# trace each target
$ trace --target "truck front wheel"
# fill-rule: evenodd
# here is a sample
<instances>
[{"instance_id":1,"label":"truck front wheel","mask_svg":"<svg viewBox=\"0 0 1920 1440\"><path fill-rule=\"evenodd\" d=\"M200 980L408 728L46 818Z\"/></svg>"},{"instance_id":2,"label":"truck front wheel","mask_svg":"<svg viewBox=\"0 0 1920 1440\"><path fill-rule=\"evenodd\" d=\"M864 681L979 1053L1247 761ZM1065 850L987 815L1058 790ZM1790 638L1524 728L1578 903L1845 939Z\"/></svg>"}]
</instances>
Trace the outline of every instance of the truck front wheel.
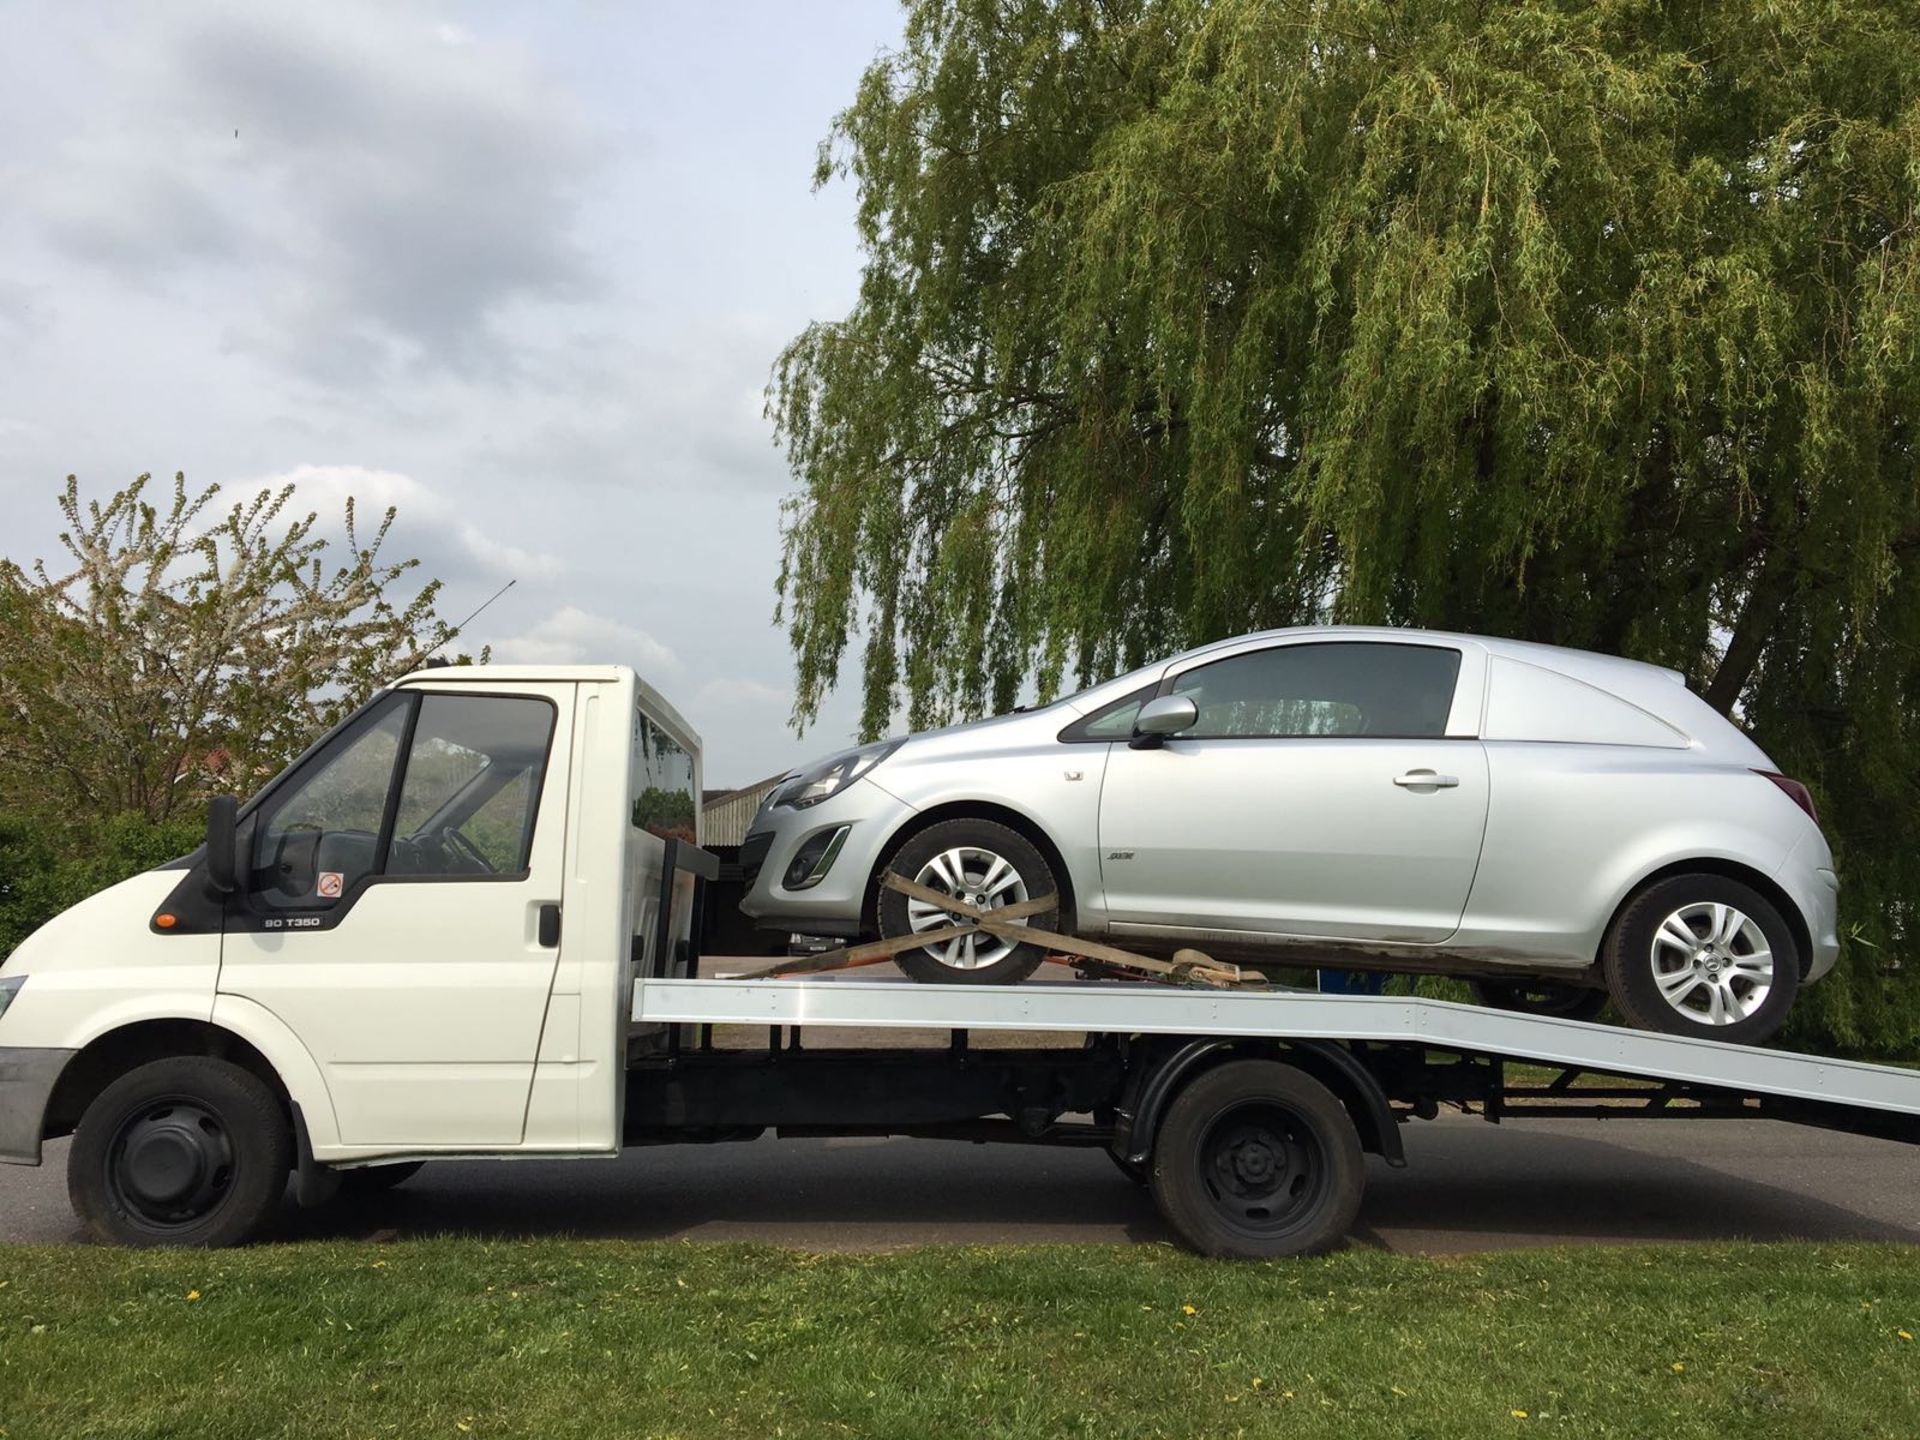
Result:
<instances>
[{"instance_id":1,"label":"truck front wheel","mask_svg":"<svg viewBox=\"0 0 1920 1440\"><path fill-rule=\"evenodd\" d=\"M68 1183L73 1207L96 1237L106 1242L132 1246L222 1246L240 1243L254 1235L281 1204L292 1162L291 1131L276 1095L258 1076L225 1060L183 1055L143 1064L107 1086L82 1113L69 1154Z\"/></svg>"},{"instance_id":2,"label":"truck front wheel","mask_svg":"<svg viewBox=\"0 0 1920 1440\"><path fill-rule=\"evenodd\" d=\"M1172 1101L1161 1126L1152 1160L1151 1191L1165 1219L1190 1246L1208 1256L1252 1259L1320 1253L1340 1245L1357 1213L1366 1178L1359 1137L1346 1108L1323 1084L1293 1067L1272 1061L1244 1060L1225 1063L1198 1076Z\"/></svg>"}]
</instances>

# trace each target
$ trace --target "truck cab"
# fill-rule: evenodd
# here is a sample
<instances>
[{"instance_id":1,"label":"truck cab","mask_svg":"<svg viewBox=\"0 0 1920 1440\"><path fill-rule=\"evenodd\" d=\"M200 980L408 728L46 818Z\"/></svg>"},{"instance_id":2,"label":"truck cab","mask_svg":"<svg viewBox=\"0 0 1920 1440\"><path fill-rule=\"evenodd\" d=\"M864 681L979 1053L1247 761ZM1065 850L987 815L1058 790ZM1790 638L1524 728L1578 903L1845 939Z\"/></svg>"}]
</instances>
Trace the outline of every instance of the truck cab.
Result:
<instances>
[{"instance_id":1,"label":"truck cab","mask_svg":"<svg viewBox=\"0 0 1920 1440\"><path fill-rule=\"evenodd\" d=\"M693 924L690 877L675 874L667 856L700 841L701 742L682 717L630 669L614 666L445 666L412 673L363 704L232 815L232 828L192 855L119 884L60 915L19 946L0 973L0 1159L36 1164L44 1139L71 1132L104 1091L150 1059L193 1059L266 1089L292 1122L298 1160L325 1167L459 1154L608 1154L619 1146L632 976L658 964L665 974ZM132 1121L98 1155L100 1203L124 1212L115 1228L172 1237L236 1184L240 1141L206 1105Z\"/></svg>"}]
</instances>

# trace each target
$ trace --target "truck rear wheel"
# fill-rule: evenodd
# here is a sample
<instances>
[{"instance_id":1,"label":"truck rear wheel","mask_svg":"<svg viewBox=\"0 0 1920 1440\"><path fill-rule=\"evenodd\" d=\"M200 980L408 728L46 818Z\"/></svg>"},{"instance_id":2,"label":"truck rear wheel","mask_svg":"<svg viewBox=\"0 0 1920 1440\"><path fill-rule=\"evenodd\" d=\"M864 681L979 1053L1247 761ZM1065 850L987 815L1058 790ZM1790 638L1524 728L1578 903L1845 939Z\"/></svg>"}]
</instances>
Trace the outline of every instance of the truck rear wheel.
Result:
<instances>
[{"instance_id":1,"label":"truck rear wheel","mask_svg":"<svg viewBox=\"0 0 1920 1440\"><path fill-rule=\"evenodd\" d=\"M140 1247L233 1245L253 1237L282 1202L292 1162L291 1130L276 1095L257 1075L229 1062L201 1055L160 1059L136 1068L103 1089L81 1116L69 1154L68 1183L73 1207L96 1237L109 1243Z\"/></svg>"},{"instance_id":2,"label":"truck rear wheel","mask_svg":"<svg viewBox=\"0 0 1920 1440\"><path fill-rule=\"evenodd\" d=\"M1323 1084L1291 1066L1263 1059L1224 1063L1198 1076L1172 1101L1160 1129L1152 1161L1151 1191L1167 1223L1195 1250L1213 1257L1254 1259L1321 1253L1340 1245L1357 1213L1366 1178L1359 1137L1346 1108Z\"/></svg>"},{"instance_id":3,"label":"truck rear wheel","mask_svg":"<svg viewBox=\"0 0 1920 1440\"><path fill-rule=\"evenodd\" d=\"M349 1196L364 1197L385 1193L398 1187L416 1175L424 1168L425 1161L414 1161L379 1165L350 1169L341 1172L342 1193Z\"/></svg>"}]
</instances>

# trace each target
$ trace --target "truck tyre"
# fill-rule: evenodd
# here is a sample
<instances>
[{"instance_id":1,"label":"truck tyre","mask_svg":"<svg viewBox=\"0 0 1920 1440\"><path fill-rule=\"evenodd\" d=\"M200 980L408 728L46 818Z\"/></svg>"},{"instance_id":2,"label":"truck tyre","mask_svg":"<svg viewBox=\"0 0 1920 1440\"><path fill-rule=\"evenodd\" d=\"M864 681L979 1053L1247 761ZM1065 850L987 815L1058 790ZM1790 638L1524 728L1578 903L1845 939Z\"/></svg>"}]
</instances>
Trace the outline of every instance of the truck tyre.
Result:
<instances>
[{"instance_id":1,"label":"truck tyre","mask_svg":"<svg viewBox=\"0 0 1920 1440\"><path fill-rule=\"evenodd\" d=\"M881 867L987 909L1058 893L1058 883L1045 858L1031 842L1011 828L985 819L959 819L936 824L908 839ZM902 953L896 962L910 978L924 983L1011 984L1029 977L1045 957L1042 950L1033 945L1013 944L982 932L931 950L923 949ZM883 887L878 891L877 912L879 933L888 939L953 923L949 914ZM1031 918L1028 922L1043 930L1058 926L1058 909Z\"/></svg>"},{"instance_id":2,"label":"truck tyre","mask_svg":"<svg viewBox=\"0 0 1920 1440\"><path fill-rule=\"evenodd\" d=\"M1602 969L1615 1005L1629 1024L1641 1029L1746 1044L1763 1043L1780 1029L1795 999L1801 975L1801 956L1792 932L1775 906L1751 887L1719 874L1701 873L1671 877L1648 887L1625 906L1610 929L1602 950Z\"/></svg>"},{"instance_id":3,"label":"truck tyre","mask_svg":"<svg viewBox=\"0 0 1920 1440\"><path fill-rule=\"evenodd\" d=\"M1476 1001L1483 1006L1524 1014L1589 1022L1597 1020L1605 1010L1609 997L1605 990L1543 981L1517 980L1513 981L1471 980L1468 985Z\"/></svg>"},{"instance_id":4,"label":"truck tyre","mask_svg":"<svg viewBox=\"0 0 1920 1440\"><path fill-rule=\"evenodd\" d=\"M277 1096L257 1075L227 1061L203 1056L181 1056L152 1061L108 1084L81 1115L69 1153L68 1184L74 1210L99 1240L129 1246L227 1246L252 1238L278 1208L284 1196L293 1156L291 1128Z\"/></svg>"},{"instance_id":5,"label":"truck tyre","mask_svg":"<svg viewBox=\"0 0 1920 1440\"><path fill-rule=\"evenodd\" d=\"M341 1194L351 1197L362 1197L382 1194L398 1187L419 1173L424 1167L425 1161L415 1161L369 1166L341 1171Z\"/></svg>"},{"instance_id":6,"label":"truck tyre","mask_svg":"<svg viewBox=\"0 0 1920 1440\"><path fill-rule=\"evenodd\" d=\"M1256 1259L1322 1253L1341 1245L1357 1212L1366 1179L1360 1139L1346 1108L1324 1085L1292 1066L1268 1060L1241 1060L1218 1065L1191 1081L1171 1103L1159 1131L1152 1159L1151 1191L1167 1223L1195 1250L1212 1257Z\"/></svg>"}]
</instances>

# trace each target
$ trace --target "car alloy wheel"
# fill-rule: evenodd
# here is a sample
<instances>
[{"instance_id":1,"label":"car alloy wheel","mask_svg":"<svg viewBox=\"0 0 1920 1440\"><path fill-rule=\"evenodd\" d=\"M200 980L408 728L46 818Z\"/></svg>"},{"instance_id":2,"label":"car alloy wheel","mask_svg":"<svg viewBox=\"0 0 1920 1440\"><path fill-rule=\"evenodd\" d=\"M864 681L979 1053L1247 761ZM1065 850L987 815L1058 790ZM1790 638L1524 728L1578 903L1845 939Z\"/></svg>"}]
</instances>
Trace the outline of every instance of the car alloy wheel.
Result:
<instances>
[{"instance_id":1,"label":"car alloy wheel","mask_svg":"<svg viewBox=\"0 0 1920 1440\"><path fill-rule=\"evenodd\" d=\"M917 883L942 892L978 909L992 910L1030 898L1017 866L997 852L975 845L959 845L932 855L914 877ZM960 970L976 970L1001 962L1017 948L1015 943L980 931L924 949L924 953L945 966ZM909 898L906 912L912 932L935 931L955 923L955 915L930 903Z\"/></svg>"},{"instance_id":2,"label":"car alloy wheel","mask_svg":"<svg viewBox=\"0 0 1920 1440\"><path fill-rule=\"evenodd\" d=\"M1696 1023L1711 1026L1738 1024L1756 1013L1768 998L1774 979L1773 957L1765 933L1754 919L1730 904L1704 901L1686 904L1668 914L1654 931L1649 958L1656 987L1671 1008Z\"/></svg>"}]
</instances>

